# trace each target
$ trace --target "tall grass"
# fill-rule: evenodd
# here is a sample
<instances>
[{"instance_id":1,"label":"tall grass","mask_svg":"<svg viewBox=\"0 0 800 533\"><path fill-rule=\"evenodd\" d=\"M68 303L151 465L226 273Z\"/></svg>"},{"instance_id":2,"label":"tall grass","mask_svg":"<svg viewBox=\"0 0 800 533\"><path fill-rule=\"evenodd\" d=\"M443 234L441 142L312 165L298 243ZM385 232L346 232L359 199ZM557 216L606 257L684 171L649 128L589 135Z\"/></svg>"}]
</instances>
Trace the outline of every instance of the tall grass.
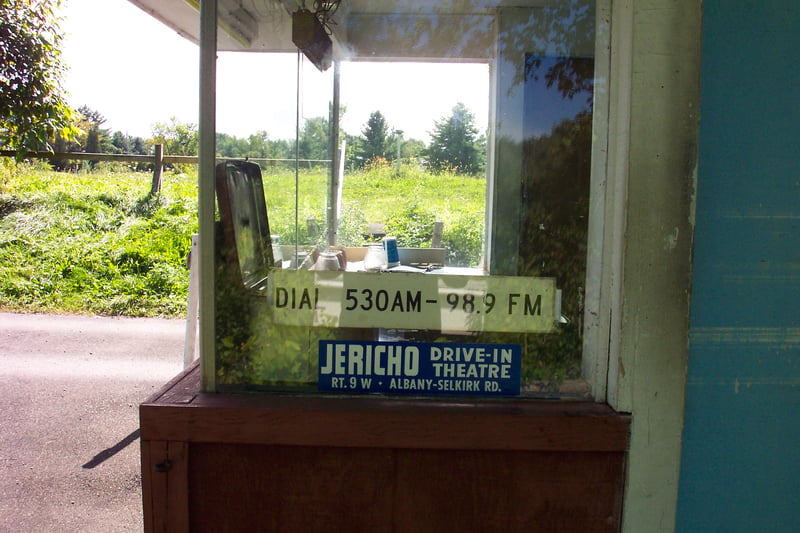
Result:
<instances>
[{"instance_id":1,"label":"tall grass","mask_svg":"<svg viewBox=\"0 0 800 533\"><path fill-rule=\"evenodd\" d=\"M17 166L0 161L0 309L28 312L85 313L137 316L181 316L185 313L188 279L186 260L191 244L191 235L197 231L197 177L194 171L165 174L162 193L150 196L150 174L128 171L122 164L76 174L53 172L42 166ZM401 245L429 246L434 219L444 220L444 246L449 249L451 264L476 264L480 257L485 189L485 180L449 174L431 175L418 168L380 165L345 176L343 195L344 207L338 232L343 245L361 245L366 222L385 223L387 232L398 236ZM292 171L265 169L264 179L271 229L287 242L294 242L295 220L299 220L302 242L310 244L324 239L324 233L316 237L308 235L306 221L311 216L323 225L326 218L327 170L303 170L297 177ZM295 183L299 183L299 210L295 212Z\"/></svg>"},{"instance_id":2,"label":"tall grass","mask_svg":"<svg viewBox=\"0 0 800 533\"><path fill-rule=\"evenodd\" d=\"M397 235L400 246L430 246L434 221L441 220L444 224L443 246L450 252L450 263L464 266L476 264L480 261L485 209L485 180L451 173L432 174L414 165L404 165L397 169L394 165L377 163L363 170L348 174L344 177L342 196L343 207L338 228L339 244L353 246L362 244L365 224L370 223L385 224L387 234ZM309 237L305 232L307 219L312 218L323 225L326 220L327 170L301 172L297 186L293 172L264 170L264 178L271 231L281 236L282 242L294 242L295 221L294 194L299 185L300 203L297 216L302 244L309 244Z\"/></svg>"},{"instance_id":3,"label":"tall grass","mask_svg":"<svg viewBox=\"0 0 800 533\"><path fill-rule=\"evenodd\" d=\"M179 316L185 313L188 277L185 262L191 243L191 234L197 231L196 208L196 176L172 175L165 182L162 194L151 196L149 175L129 172L108 172L69 174L24 167L0 180L0 307L7 310L35 312L86 313L139 316Z\"/></svg>"}]
</instances>

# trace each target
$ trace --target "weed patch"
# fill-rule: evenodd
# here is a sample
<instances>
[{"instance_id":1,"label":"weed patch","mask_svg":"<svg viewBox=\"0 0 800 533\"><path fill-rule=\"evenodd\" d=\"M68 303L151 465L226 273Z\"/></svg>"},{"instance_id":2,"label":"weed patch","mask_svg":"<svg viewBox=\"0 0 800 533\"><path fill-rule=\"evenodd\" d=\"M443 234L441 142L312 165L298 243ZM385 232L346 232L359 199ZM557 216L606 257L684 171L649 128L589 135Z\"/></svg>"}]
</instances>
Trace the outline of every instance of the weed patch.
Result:
<instances>
[{"instance_id":1,"label":"weed patch","mask_svg":"<svg viewBox=\"0 0 800 533\"><path fill-rule=\"evenodd\" d=\"M75 173L57 172L43 169L42 165L0 168L0 309L25 312L47 312L142 316L184 316L189 282L186 261L191 245L191 235L197 232L197 178L194 172L166 174L160 194L150 194L151 174L109 170ZM414 166L379 166L344 176L343 206L337 233L341 245L356 246L363 244L366 224L381 223L404 246L429 246L435 220L444 221L443 242L449 250L451 265L477 265L482 246L485 180L443 172L435 175ZM295 172L268 168L263 173L271 231L285 244L320 245L326 243L328 171L322 168Z\"/></svg>"},{"instance_id":2,"label":"weed patch","mask_svg":"<svg viewBox=\"0 0 800 533\"><path fill-rule=\"evenodd\" d=\"M150 179L148 174L95 174L79 175L29 169L5 178L6 193L0 193L0 308L14 311L76 313L141 316L181 316L185 314L188 280L185 260L191 245L191 234L197 231L196 208L196 178L192 176L168 176L163 195L149 195ZM182 196L172 203L166 199L177 189Z\"/></svg>"}]
</instances>

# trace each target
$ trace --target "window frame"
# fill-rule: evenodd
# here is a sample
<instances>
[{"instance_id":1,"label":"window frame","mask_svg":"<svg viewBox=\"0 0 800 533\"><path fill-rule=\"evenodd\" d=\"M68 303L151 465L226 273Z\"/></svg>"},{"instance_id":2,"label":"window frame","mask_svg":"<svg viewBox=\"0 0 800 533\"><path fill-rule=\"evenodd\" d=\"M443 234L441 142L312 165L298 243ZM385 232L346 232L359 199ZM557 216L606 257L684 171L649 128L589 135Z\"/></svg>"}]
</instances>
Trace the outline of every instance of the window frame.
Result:
<instances>
[{"instance_id":1,"label":"window frame","mask_svg":"<svg viewBox=\"0 0 800 533\"><path fill-rule=\"evenodd\" d=\"M592 386L591 396L596 401L617 404L617 358L610 356L619 349L620 313L612 311L620 308L622 298L620 283L623 262L625 221L625 192L627 188L627 125L630 115L630 50L629 41L631 37L629 24L611 24L612 12L611 0L596 0L595 79L605 83L599 98L597 86L593 112L592 164L582 363L582 373ZM199 343L202 391L216 391L214 345L214 228L215 196L214 190L216 82L217 0L200 4L200 107L198 172L199 176ZM498 193L495 176L499 174L496 139L497 89L497 70L490 60L490 131L487 167L492 169L488 177L486 241L488 260L491 265L491 253L497 251L492 210L509 199L509 192Z\"/></svg>"}]
</instances>

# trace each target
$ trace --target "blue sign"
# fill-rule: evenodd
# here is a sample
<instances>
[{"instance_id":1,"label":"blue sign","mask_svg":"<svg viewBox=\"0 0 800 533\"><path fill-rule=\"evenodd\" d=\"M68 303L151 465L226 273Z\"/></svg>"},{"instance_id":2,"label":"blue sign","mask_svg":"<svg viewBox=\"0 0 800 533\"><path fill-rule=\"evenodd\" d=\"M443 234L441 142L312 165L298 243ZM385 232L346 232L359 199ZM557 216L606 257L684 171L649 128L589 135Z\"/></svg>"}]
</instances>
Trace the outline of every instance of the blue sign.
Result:
<instances>
[{"instance_id":1,"label":"blue sign","mask_svg":"<svg viewBox=\"0 0 800 533\"><path fill-rule=\"evenodd\" d=\"M522 350L520 345L512 344L425 343L403 342L344 341L319 341L319 390L328 392L439 395L518 396L520 392Z\"/></svg>"}]
</instances>

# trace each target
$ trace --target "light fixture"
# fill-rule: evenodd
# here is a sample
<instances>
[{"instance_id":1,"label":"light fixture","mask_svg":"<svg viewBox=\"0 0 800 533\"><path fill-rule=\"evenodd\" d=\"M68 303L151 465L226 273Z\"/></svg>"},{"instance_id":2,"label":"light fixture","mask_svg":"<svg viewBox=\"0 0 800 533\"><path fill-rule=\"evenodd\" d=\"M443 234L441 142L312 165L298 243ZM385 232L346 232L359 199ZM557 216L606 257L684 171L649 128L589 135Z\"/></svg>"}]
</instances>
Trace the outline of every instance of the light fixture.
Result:
<instances>
[{"instance_id":1,"label":"light fixture","mask_svg":"<svg viewBox=\"0 0 800 533\"><path fill-rule=\"evenodd\" d=\"M315 14L307 10L300 10L292 13L292 41L321 72L326 70L332 65L332 42L324 27Z\"/></svg>"},{"instance_id":2,"label":"light fixture","mask_svg":"<svg viewBox=\"0 0 800 533\"><path fill-rule=\"evenodd\" d=\"M329 25L333 24L332 17L339 5L339 0L320 1L314 1L315 12L304 9L300 9L292 14L292 39L294 43L315 66L321 71L327 70L332 64L332 52L333 44L329 34Z\"/></svg>"}]
</instances>

